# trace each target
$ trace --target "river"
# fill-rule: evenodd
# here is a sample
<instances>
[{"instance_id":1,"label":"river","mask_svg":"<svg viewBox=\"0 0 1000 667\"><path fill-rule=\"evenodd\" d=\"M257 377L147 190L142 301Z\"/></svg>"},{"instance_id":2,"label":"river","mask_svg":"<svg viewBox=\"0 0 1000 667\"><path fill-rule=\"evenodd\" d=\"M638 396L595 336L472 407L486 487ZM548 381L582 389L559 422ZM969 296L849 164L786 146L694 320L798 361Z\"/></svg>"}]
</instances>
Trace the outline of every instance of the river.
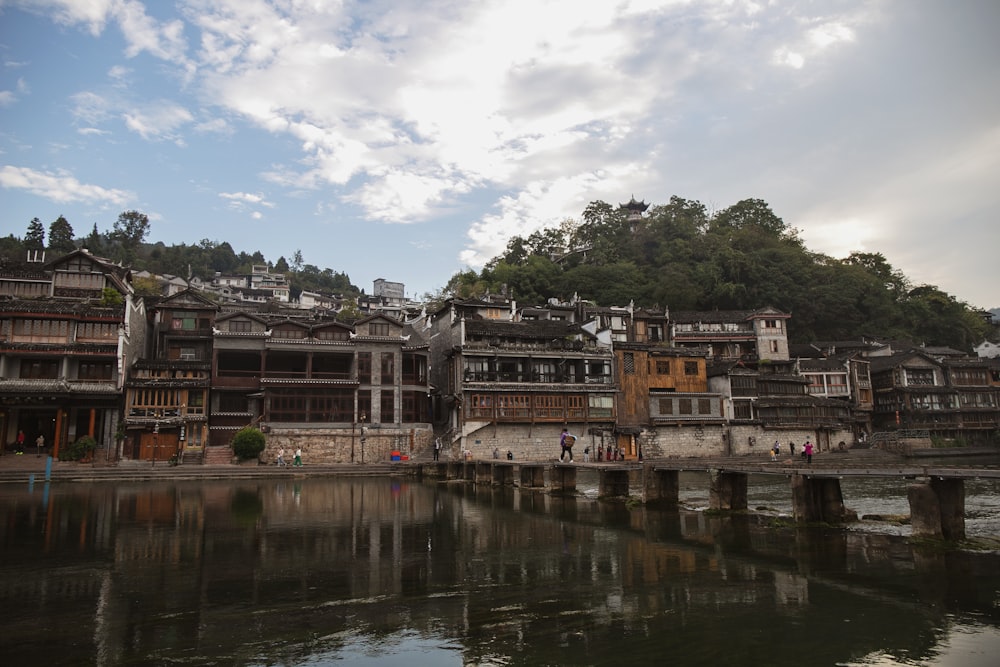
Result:
<instances>
[{"instance_id":1,"label":"river","mask_svg":"<svg viewBox=\"0 0 1000 667\"><path fill-rule=\"evenodd\" d=\"M630 502L597 500L594 474L581 471L578 494L567 497L513 489L383 478L306 478L274 480L14 485L0 485L0 608L4 616L0 658L2 665L365 665L370 667L464 665L896 665L993 667L1000 652L1000 509L996 483L968 482L966 501L969 537L994 549L948 550L908 542L906 522L864 521L845 529L793 527L787 481L752 478L749 515L720 515L707 511L707 479L684 472L680 511L651 510ZM906 515L905 485L856 480L844 483L845 503L862 514Z\"/></svg>"}]
</instances>

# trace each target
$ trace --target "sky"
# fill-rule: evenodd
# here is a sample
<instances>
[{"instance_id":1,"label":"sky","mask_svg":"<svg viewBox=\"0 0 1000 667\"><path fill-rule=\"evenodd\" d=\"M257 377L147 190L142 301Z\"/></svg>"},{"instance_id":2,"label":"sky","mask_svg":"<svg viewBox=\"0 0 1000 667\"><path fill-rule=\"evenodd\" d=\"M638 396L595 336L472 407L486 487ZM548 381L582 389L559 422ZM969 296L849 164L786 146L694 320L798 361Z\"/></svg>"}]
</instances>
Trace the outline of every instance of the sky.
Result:
<instances>
[{"instance_id":1,"label":"sky","mask_svg":"<svg viewBox=\"0 0 1000 667\"><path fill-rule=\"evenodd\" d=\"M140 210L152 221L147 241L167 243L229 242L236 252L261 251L271 263L300 251L304 263L346 274L369 293L376 278L405 283L407 297L437 291L458 271L482 268L511 238L574 219L593 201L667 203L672 195L701 202L714 212L748 198L764 199L813 251L841 259L854 251L879 252L916 285L932 284L976 308L1000 307L1000 3L993 0L756 0L551 0L148 0L0 0L0 233L23 237L34 216L46 226L63 214L79 237L110 230L121 211Z\"/></svg>"}]
</instances>

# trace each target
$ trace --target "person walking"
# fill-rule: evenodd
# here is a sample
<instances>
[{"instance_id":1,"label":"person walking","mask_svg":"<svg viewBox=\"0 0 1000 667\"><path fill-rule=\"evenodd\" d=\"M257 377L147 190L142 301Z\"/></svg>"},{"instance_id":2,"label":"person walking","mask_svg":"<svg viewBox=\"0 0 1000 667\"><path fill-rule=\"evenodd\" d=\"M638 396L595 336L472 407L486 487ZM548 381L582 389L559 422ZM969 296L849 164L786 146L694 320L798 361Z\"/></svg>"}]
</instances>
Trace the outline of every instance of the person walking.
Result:
<instances>
[{"instance_id":1,"label":"person walking","mask_svg":"<svg viewBox=\"0 0 1000 667\"><path fill-rule=\"evenodd\" d=\"M806 443L805 443L803 452L804 452L806 458L807 464L811 464L814 446L808 439Z\"/></svg>"},{"instance_id":2,"label":"person walking","mask_svg":"<svg viewBox=\"0 0 1000 667\"><path fill-rule=\"evenodd\" d=\"M441 438L437 437L434 442L433 453L433 460L438 462L440 458L441 444Z\"/></svg>"},{"instance_id":3,"label":"person walking","mask_svg":"<svg viewBox=\"0 0 1000 667\"><path fill-rule=\"evenodd\" d=\"M789 450L791 455L794 456L795 454L795 443L790 441L789 444Z\"/></svg>"},{"instance_id":4,"label":"person walking","mask_svg":"<svg viewBox=\"0 0 1000 667\"><path fill-rule=\"evenodd\" d=\"M283 447L278 450L276 461L277 466L286 466L287 464L284 458L285 451L284 451Z\"/></svg>"},{"instance_id":5,"label":"person walking","mask_svg":"<svg viewBox=\"0 0 1000 667\"><path fill-rule=\"evenodd\" d=\"M45 445L45 438L43 434L39 434L36 440L36 457L40 457L41 450ZM23 453L23 451L19 453Z\"/></svg>"},{"instance_id":6,"label":"person walking","mask_svg":"<svg viewBox=\"0 0 1000 667\"><path fill-rule=\"evenodd\" d=\"M560 440L561 451L559 459L562 463L566 454L569 454L569 462L573 462L572 446L575 443L576 437L569 433L568 428L564 428L561 433Z\"/></svg>"},{"instance_id":7,"label":"person walking","mask_svg":"<svg viewBox=\"0 0 1000 667\"><path fill-rule=\"evenodd\" d=\"M771 455L771 461L777 461L777 457L780 453L780 449L778 441L775 442L770 451Z\"/></svg>"},{"instance_id":8,"label":"person walking","mask_svg":"<svg viewBox=\"0 0 1000 667\"><path fill-rule=\"evenodd\" d=\"M294 460L293 465L299 467L303 466L302 459L302 453L300 448L297 448L294 455Z\"/></svg>"}]
</instances>

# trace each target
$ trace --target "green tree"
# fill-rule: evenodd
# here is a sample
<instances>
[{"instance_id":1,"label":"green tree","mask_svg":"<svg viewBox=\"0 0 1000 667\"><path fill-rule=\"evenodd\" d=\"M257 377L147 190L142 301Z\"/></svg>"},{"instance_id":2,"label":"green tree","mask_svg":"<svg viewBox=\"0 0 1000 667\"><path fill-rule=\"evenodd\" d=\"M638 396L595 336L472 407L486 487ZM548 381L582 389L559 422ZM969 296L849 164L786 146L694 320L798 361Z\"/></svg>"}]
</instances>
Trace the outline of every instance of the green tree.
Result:
<instances>
[{"instance_id":1,"label":"green tree","mask_svg":"<svg viewBox=\"0 0 1000 667\"><path fill-rule=\"evenodd\" d=\"M121 250L121 259L126 263L130 263L135 260L142 245L150 230L150 224L148 218L145 214L135 210L129 210L121 213L114 224L113 230L110 236L112 240L118 244Z\"/></svg>"},{"instance_id":2,"label":"green tree","mask_svg":"<svg viewBox=\"0 0 1000 667\"><path fill-rule=\"evenodd\" d=\"M84 241L84 246L88 251L96 256L103 256L106 251L106 245L107 245L105 237L99 233L96 222L95 222L91 231Z\"/></svg>"},{"instance_id":3,"label":"green tree","mask_svg":"<svg viewBox=\"0 0 1000 667\"><path fill-rule=\"evenodd\" d=\"M76 249L72 227L68 221L61 215L49 225L49 249L55 253L66 254L72 252Z\"/></svg>"},{"instance_id":4,"label":"green tree","mask_svg":"<svg viewBox=\"0 0 1000 667\"><path fill-rule=\"evenodd\" d=\"M29 223L24 240L25 247L30 250L43 250L45 247L45 232L44 227L40 221L36 216Z\"/></svg>"}]
</instances>

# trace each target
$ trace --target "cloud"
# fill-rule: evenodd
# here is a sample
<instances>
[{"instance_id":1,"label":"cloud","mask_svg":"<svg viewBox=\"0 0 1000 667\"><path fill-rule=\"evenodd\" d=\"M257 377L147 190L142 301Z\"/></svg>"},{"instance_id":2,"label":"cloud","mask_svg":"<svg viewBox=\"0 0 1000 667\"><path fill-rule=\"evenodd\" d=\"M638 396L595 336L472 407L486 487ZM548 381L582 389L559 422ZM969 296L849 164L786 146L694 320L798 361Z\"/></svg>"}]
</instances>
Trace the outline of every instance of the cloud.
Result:
<instances>
[{"instance_id":1,"label":"cloud","mask_svg":"<svg viewBox=\"0 0 1000 667\"><path fill-rule=\"evenodd\" d=\"M160 22L146 14L144 5L139 0L13 0L12 5L40 15L50 17L58 23L67 26L83 25L95 37L100 36L109 21L117 24L126 42L126 55L132 58L146 51L158 58L176 63L190 69L185 53L186 45L183 35L183 22L179 20Z\"/></svg>"},{"instance_id":2,"label":"cloud","mask_svg":"<svg viewBox=\"0 0 1000 667\"><path fill-rule=\"evenodd\" d=\"M218 195L227 201L230 209L245 212L249 212L251 218L255 220L259 220L263 218L263 213L258 208L273 208L276 206L271 202L267 201L263 194L258 193L236 192L222 192Z\"/></svg>"},{"instance_id":3,"label":"cloud","mask_svg":"<svg viewBox=\"0 0 1000 667\"><path fill-rule=\"evenodd\" d=\"M57 202L85 202L123 206L135 198L132 193L121 190L104 188L100 186L81 183L66 171L44 172L29 168L4 165L0 170L0 188L25 190L41 197Z\"/></svg>"},{"instance_id":4,"label":"cloud","mask_svg":"<svg viewBox=\"0 0 1000 667\"><path fill-rule=\"evenodd\" d=\"M168 140L182 145L184 143L179 131L183 127L195 119L185 107L163 100L138 108L132 108L122 114L126 127L147 140Z\"/></svg>"}]
</instances>

